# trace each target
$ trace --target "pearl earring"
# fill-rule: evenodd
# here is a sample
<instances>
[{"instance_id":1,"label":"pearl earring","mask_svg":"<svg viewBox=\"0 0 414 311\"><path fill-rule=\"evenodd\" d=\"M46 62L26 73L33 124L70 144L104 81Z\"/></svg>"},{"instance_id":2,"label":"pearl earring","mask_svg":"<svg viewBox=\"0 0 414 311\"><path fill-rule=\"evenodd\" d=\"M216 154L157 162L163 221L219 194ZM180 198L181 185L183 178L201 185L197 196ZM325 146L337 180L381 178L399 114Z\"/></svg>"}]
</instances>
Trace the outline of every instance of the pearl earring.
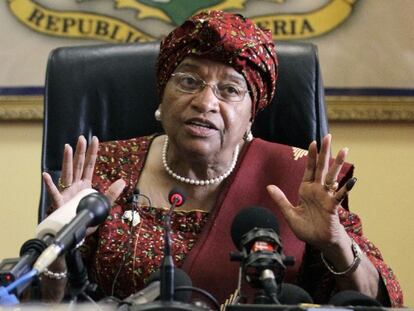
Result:
<instances>
[{"instance_id":1,"label":"pearl earring","mask_svg":"<svg viewBox=\"0 0 414 311\"><path fill-rule=\"evenodd\" d=\"M254 138L252 133L250 129L249 131L245 133L243 139L247 142L249 142L253 140L253 138Z\"/></svg>"},{"instance_id":2,"label":"pearl earring","mask_svg":"<svg viewBox=\"0 0 414 311\"><path fill-rule=\"evenodd\" d=\"M156 111L155 110L154 116L157 121L161 121L161 111L159 107Z\"/></svg>"}]
</instances>

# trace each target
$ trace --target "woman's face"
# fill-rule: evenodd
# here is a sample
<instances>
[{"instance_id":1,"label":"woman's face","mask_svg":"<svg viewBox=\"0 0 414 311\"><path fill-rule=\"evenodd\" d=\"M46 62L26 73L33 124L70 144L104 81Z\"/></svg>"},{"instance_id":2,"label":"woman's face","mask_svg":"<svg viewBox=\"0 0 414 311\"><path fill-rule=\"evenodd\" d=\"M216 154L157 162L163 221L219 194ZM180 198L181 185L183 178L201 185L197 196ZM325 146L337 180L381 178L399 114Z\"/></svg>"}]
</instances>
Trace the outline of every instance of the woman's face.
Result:
<instances>
[{"instance_id":1,"label":"woman's face","mask_svg":"<svg viewBox=\"0 0 414 311\"><path fill-rule=\"evenodd\" d=\"M186 57L175 70L175 76L169 80L165 88L160 108L162 112L162 125L170 140L171 147L175 148L175 152L184 152L191 155L205 157L209 160L214 161L231 157L237 144L241 143L244 135L250 128L251 110L252 104L244 77L231 67L215 61L193 57ZM208 85L198 92L194 93L187 93L177 88L179 76L183 77L182 73L189 74L194 77L204 80ZM220 99L215 94L213 85L217 85L221 94L234 94L234 87L245 92L244 98L236 102ZM183 83L193 85L194 79L187 79L185 74Z\"/></svg>"}]
</instances>

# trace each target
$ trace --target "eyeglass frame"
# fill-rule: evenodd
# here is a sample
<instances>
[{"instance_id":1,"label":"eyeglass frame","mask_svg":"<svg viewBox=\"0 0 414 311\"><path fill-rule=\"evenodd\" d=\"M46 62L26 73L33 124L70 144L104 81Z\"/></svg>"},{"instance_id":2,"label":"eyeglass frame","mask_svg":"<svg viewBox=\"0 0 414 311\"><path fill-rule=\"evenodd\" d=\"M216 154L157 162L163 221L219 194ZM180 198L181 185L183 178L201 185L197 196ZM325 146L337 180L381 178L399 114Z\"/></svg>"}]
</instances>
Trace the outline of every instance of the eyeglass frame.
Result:
<instances>
[{"instance_id":1,"label":"eyeglass frame","mask_svg":"<svg viewBox=\"0 0 414 311\"><path fill-rule=\"evenodd\" d=\"M245 88L239 89L239 86L235 84L231 84L231 86L235 87L235 88L243 93L240 99L236 100L232 100L224 98L220 93L218 86L219 83L211 84L213 83L207 83L206 81L196 74L185 72L178 72L170 74L172 78L181 76L186 75L191 77L200 82L200 87L196 89L193 91L183 89L179 87L180 83L176 83L176 86L179 91L189 94L196 94L202 92L205 88L206 86L210 86L212 90L214 95L220 100L227 102L237 103L242 101L245 99L246 93L250 93L250 90L249 90Z\"/></svg>"}]
</instances>

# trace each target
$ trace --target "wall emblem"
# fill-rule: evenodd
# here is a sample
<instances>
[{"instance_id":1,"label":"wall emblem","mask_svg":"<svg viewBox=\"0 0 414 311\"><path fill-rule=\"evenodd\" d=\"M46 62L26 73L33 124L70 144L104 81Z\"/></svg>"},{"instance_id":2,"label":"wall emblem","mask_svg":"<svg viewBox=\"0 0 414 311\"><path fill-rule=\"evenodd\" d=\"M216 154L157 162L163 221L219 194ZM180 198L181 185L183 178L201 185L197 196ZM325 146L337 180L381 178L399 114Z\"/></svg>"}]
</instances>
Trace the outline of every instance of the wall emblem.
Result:
<instances>
[{"instance_id":1,"label":"wall emblem","mask_svg":"<svg viewBox=\"0 0 414 311\"><path fill-rule=\"evenodd\" d=\"M59 37L89 39L115 43L146 42L160 39L170 30L181 23L188 17L199 11L215 9L236 11L249 17L261 26L271 30L275 40L290 40L311 38L328 33L343 23L351 14L356 0L331 0L316 9L300 13L278 14L284 6L288 6L292 0L154 0L117 0L104 2L92 0L73 0L72 5L73 9L64 10L59 7L59 2L39 0L8 0L8 7L11 13L25 26L39 33ZM267 14L250 14L247 6L253 6L253 1L255 6L265 5L274 7L274 12ZM101 10L104 3L111 5ZM50 3L47 7L45 3Z\"/></svg>"}]
</instances>

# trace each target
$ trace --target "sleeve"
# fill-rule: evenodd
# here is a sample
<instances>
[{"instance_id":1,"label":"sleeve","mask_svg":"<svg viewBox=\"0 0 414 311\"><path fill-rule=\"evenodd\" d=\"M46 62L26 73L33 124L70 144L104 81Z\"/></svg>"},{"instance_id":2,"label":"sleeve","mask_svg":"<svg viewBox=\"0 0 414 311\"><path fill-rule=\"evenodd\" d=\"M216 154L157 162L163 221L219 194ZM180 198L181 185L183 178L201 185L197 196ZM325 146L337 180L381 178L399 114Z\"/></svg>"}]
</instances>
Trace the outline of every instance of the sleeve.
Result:
<instances>
[{"instance_id":1,"label":"sleeve","mask_svg":"<svg viewBox=\"0 0 414 311\"><path fill-rule=\"evenodd\" d=\"M340 208L339 213L340 221L345 228L350 237L359 245L362 250L377 269L382 280L388 295L391 307L403 307L403 296L401 288L393 272L384 261L380 252L376 246L363 235L361 219L354 213L352 213L345 209ZM308 291L314 299L315 303L327 303L332 296L337 292L334 276L329 272L323 264L320 258L320 251L307 244L302 266L301 271L298 277L298 284Z\"/></svg>"},{"instance_id":2,"label":"sleeve","mask_svg":"<svg viewBox=\"0 0 414 311\"><path fill-rule=\"evenodd\" d=\"M119 178L117 174L116 165L116 158L117 142L112 142L108 143L100 143L98 154L95 165L94 174L92 180L92 187L100 193L105 193L106 191L113 182ZM88 236L80 249L83 259L87 266L90 273L93 271L93 261L94 255L97 249L99 237L97 230L95 233Z\"/></svg>"},{"instance_id":3,"label":"sleeve","mask_svg":"<svg viewBox=\"0 0 414 311\"><path fill-rule=\"evenodd\" d=\"M344 209L340 209L339 214L340 220L349 235L360 247L378 271L388 294L391 305L391 307L399 307L403 306L403 297L402 290L399 283L396 278L396 276L392 270L384 261L379 249L368 239L363 235L362 224L359 216Z\"/></svg>"}]
</instances>

